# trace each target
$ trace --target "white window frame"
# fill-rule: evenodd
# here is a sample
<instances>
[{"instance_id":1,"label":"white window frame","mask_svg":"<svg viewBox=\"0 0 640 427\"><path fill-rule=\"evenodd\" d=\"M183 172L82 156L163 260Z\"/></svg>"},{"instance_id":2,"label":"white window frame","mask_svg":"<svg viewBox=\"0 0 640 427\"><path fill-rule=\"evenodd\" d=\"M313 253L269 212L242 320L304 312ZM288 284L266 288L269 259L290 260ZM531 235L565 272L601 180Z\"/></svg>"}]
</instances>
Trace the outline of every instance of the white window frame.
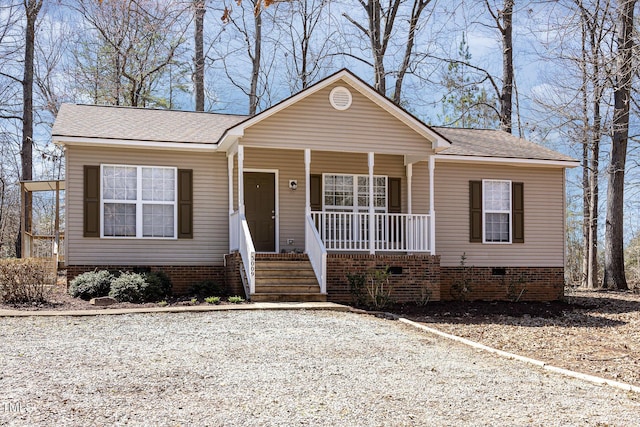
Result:
<instances>
[{"instance_id":1,"label":"white window frame","mask_svg":"<svg viewBox=\"0 0 640 427\"><path fill-rule=\"evenodd\" d=\"M512 228L512 217L513 203L512 199L513 195L512 184L512 180L486 179L482 179L482 235L484 245L485 244L496 244L501 245L508 244L512 244L513 233ZM486 208L486 183L491 183L489 182L508 183L509 199L509 210L490 210ZM501 214L508 213L509 222L508 227L508 231L509 237L508 241L488 241L487 238L486 215L496 213Z\"/></svg>"},{"instance_id":2,"label":"white window frame","mask_svg":"<svg viewBox=\"0 0 640 427\"><path fill-rule=\"evenodd\" d=\"M178 218L178 168L169 166L147 165L107 164L100 164L100 237L104 239L135 239L158 240L177 240ZM136 168L136 200L104 199L104 167L113 167ZM172 202L168 201L151 201L142 199L142 168L147 168L172 169L174 176L174 199ZM104 219L105 205L114 203L133 204L136 206L136 236L110 236L104 234L105 223ZM153 204L167 205L173 204L174 221L172 237L148 236L143 236L143 206Z\"/></svg>"},{"instance_id":3,"label":"white window frame","mask_svg":"<svg viewBox=\"0 0 640 427\"><path fill-rule=\"evenodd\" d=\"M346 212L350 210L355 213L362 212L369 209L369 205L363 206L358 205L358 178L361 177L369 178L369 174L356 174L334 173L322 173L322 205L323 211L342 211ZM329 176L348 176L353 178L353 188L352 193L354 202L352 206L326 205L325 202L325 191L326 177ZM385 182L384 186L385 190L385 207L374 207L375 213L387 213L388 211L389 196L388 191L388 176L384 175L374 175L373 178L384 178ZM367 185L367 196L369 195Z\"/></svg>"}]
</instances>

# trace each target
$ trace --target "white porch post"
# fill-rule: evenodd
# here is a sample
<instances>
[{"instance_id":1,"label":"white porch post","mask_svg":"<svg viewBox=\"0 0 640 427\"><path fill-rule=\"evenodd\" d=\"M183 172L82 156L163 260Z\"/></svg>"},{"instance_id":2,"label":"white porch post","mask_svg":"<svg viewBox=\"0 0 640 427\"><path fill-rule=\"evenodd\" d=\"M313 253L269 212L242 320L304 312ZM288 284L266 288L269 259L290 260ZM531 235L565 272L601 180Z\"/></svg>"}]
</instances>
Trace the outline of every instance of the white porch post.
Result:
<instances>
[{"instance_id":1,"label":"white porch post","mask_svg":"<svg viewBox=\"0 0 640 427\"><path fill-rule=\"evenodd\" d=\"M228 187L229 221L229 248L230 252L236 248L232 247L235 245L234 240L232 236L236 236L239 232L237 228L233 230L235 224L232 220L232 216L234 212L233 189L233 177L234 155L233 153L227 155L228 169Z\"/></svg>"},{"instance_id":2,"label":"white porch post","mask_svg":"<svg viewBox=\"0 0 640 427\"><path fill-rule=\"evenodd\" d=\"M240 214L243 215L245 214L244 193L244 181L243 177L244 167L243 163L244 161L244 148L242 145L238 145L238 153L237 151L238 157L238 209Z\"/></svg>"},{"instance_id":3,"label":"white porch post","mask_svg":"<svg viewBox=\"0 0 640 427\"><path fill-rule=\"evenodd\" d=\"M410 163L406 165L407 187L407 212L408 214L412 214L412 172L413 168L412 167L413 165L414 164Z\"/></svg>"},{"instance_id":4,"label":"white porch post","mask_svg":"<svg viewBox=\"0 0 640 427\"><path fill-rule=\"evenodd\" d=\"M233 214L234 210L233 186L233 179L234 157L234 153L232 153L227 156L228 164L228 192L229 210L229 214Z\"/></svg>"},{"instance_id":5,"label":"white porch post","mask_svg":"<svg viewBox=\"0 0 640 427\"><path fill-rule=\"evenodd\" d=\"M374 255L375 251L375 233L376 231L374 203L374 152L369 152L368 155L369 188L369 253Z\"/></svg>"},{"instance_id":6,"label":"white porch post","mask_svg":"<svg viewBox=\"0 0 640 427\"><path fill-rule=\"evenodd\" d=\"M406 166L407 186L407 213L410 215L412 214L412 180L413 164L409 162ZM414 244L413 242L414 230L413 220L411 216L409 216L407 220L407 228L405 234L407 241L407 248L409 254L413 250Z\"/></svg>"},{"instance_id":7,"label":"white porch post","mask_svg":"<svg viewBox=\"0 0 640 427\"><path fill-rule=\"evenodd\" d=\"M435 162L435 158L432 154L429 158L429 203L430 243L430 251L431 255L435 255L435 248L436 239L435 235L436 231L435 222L435 213L434 204L435 194L434 176Z\"/></svg>"},{"instance_id":8,"label":"white porch post","mask_svg":"<svg viewBox=\"0 0 640 427\"><path fill-rule=\"evenodd\" d=\"M307 148L304 151L305 175L305 209L306 215L311 215L310 198L310 170L311 154L311 150Z\"/></svg>"}]
</instances>

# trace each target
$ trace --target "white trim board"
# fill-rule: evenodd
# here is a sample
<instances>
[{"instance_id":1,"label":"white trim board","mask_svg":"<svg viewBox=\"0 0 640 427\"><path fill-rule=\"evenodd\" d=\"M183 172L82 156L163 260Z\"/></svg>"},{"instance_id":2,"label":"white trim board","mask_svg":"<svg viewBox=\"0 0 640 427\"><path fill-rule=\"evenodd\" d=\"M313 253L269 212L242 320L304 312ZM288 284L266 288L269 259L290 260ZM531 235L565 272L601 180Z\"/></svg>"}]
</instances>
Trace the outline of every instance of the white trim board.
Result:
<instances>
[{"instance_id":1,"label":"white trim board","mask_svg":"<svg viewBox=\"0 0 640 427\"><path fill-rule=\"evenodd\" d=\"M447 155L440 154L434 155L434 159L439 162L473 163L494 163L518 166L528 165L534 167L555 167L572 168L580 166L580 161L574 161L549 160L535 159L511 158L498 157L480 156Z\"/></svg>"}]
</instances>

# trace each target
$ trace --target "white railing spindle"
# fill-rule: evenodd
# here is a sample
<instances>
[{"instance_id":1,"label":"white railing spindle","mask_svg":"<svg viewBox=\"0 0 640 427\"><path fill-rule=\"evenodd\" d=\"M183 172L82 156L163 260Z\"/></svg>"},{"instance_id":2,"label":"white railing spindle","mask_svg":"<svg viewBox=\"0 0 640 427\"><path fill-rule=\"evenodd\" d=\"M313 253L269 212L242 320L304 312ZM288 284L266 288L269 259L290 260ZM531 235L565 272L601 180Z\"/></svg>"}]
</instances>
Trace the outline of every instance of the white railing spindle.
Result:
<instances>
[{"instance_id":1,"label":"white railing spindle","mask_svg":"<svg viewBox=\"0 0 640 427\"><path fill-rule=\"evenodd\" d=\"M431 240L431 217L427 214L411 214L375 213L372 224L367 212L316 211L311 213L309 220L311 224L315 226L318 235L327 250L344 251L369 251L369 226L374 227L374 250L392 252L431 252L430 244Z\"/></svg>"}]
</instances>

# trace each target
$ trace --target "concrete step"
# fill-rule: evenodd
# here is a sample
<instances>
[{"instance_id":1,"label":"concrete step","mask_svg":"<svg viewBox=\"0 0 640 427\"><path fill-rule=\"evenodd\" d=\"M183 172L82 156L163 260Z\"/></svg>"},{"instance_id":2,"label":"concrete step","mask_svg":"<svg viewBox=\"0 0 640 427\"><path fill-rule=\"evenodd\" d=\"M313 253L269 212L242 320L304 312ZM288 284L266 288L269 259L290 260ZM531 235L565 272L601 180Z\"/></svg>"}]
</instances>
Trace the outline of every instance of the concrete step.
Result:
<instances>
[{"instance_id":1,"label":"concrete step","mask_svg":"<svg viewBox=\"0 0 640 427\"><path fill-rule=\"evenodd\" d=\"M299 293L292 292L288 293L256 293L251 295L251 301L256 302L325 302L327 299L325 294L315 293Z\"/></svg>"}]
</instances>

